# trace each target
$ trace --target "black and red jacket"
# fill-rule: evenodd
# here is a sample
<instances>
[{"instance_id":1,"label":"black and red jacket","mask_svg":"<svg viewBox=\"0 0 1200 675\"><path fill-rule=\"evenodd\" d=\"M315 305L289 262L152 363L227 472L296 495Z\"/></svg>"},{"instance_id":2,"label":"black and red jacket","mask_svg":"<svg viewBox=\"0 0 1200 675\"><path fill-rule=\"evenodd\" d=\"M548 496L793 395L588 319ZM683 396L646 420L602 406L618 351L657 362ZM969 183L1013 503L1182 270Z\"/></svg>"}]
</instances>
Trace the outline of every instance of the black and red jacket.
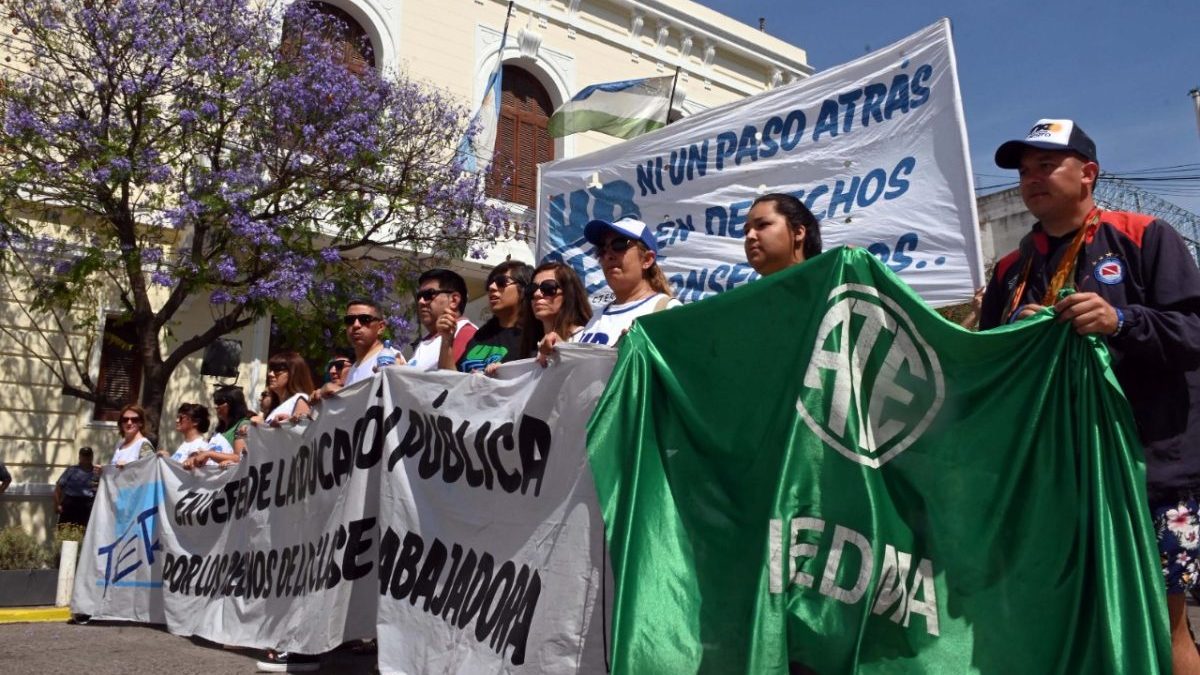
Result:
<instances>
[{"instance_id":1,"label":"black and red jacket","mask_svg":"<svg viewBox=\"0 0 1200 675\"><path fill-rule=\"evenodd\" d=\"M1113 369L1131 405L1146 457L1149 492L1153 501L1200 490L1200 271L1180 235L1165 222L1146 215L1105 210L1097 227L1085 240L1076 263L1075 286L1079 292L1094 292L1122 311L1125 321L1117 333L1106 338L1113 360ZM1059 238L1048 236L1038 222L1017 249L998 262L985 292L980 320L980 329L994 328L1008 322L1010 295L1018 287L1028 259L1030 272L1018 306L1029 303L1040 304L1048 284L1075 233Z\"/></svg>"}]
</instances>

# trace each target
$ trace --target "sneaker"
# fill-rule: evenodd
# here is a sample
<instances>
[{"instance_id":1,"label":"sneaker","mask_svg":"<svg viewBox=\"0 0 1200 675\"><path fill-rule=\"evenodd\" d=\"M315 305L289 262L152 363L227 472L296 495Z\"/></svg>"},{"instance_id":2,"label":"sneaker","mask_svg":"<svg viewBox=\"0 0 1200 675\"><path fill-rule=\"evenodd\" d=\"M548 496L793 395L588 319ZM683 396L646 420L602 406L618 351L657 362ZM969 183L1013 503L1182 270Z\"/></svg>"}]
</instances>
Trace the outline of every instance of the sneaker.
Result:
<instances>
[{"instance_id":1,"label":"sneaker","mask_svg":"<svg viewBox=\"0 0 1200 675\"><path fill-rule=\"evenodd\" d=\"M281 672L285 673L306 672L312 672L319 669L319 655L305 655L286 652L269 651L266 658L256 662L256 672Z\"/></svg>"}]
</instances>

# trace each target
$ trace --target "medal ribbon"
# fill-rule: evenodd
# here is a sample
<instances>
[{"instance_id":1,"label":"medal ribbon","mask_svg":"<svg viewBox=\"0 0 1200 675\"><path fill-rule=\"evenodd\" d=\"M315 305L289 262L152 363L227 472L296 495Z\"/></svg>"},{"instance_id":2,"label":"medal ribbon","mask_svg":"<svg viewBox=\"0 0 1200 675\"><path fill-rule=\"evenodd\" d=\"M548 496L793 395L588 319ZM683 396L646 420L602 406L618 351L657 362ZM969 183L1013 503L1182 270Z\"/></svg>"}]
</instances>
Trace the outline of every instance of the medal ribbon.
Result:
<instances>
[{"instance_id":1,"label":"medal ribbon","mask_svg":"<svg viewBox=\"0 0 1200 675\"><path fill-rule=\"evenodd\" d=\"M1056 302L1059 292L1064 288L1073 284L1079 252L1084 242L1098 227L1101 217L1101 209L1093 208L1085 219L1083 226L1078 230L1067 251L1060 261L1042 299L1042 306L1051 306ZM1016 312L1023 296L1031 269L1033 256L1031 255L1026 259L1021 278L1021 280L1010 299L1007 316L1011 317Z\"/></svg>"}]
</instances>

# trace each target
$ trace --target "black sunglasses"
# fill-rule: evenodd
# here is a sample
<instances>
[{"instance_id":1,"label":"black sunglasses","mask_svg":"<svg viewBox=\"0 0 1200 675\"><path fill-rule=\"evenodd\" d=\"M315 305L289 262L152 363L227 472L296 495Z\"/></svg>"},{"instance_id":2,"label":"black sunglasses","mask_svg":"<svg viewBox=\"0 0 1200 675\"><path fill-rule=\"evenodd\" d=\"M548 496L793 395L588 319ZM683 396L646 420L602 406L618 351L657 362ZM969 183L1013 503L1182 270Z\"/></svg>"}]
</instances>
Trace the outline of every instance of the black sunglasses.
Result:
<instances>
[{"instance_id":1,"label":"black sunglasses","mask_svg":"<svg viewBox=\"0 0 1200 675\"><path fill-rule=\"evenodd\" d=\"M268 364L268 368L270 372L274 373L287 372L289 368L288 364L284 363L275 363L273 364Z\"/></svg>"},{"instance_id":2,"label":"black sunglasses","mask_svg":"<svg viewBox=\"0 0 1200 675\"><path fill-rule=\"evenodd\" d=\"M511 285L525 285L520 281L507 276L497 276L488 280L485 286L485 288L494 284L498 290L502 290Z\"/></svg>"},{"instance_id":3,"label":"black sunglasses","mask_svg":"<svg viewBox=\"0 0 1200 675\"><path fill-rule=\"evenodd\" d=\"M344 360L335 360L330 363L330 367L340 370L350 366L352 363L351 361L342 359Z\"/></svg>"},{"instance_id":4,"label":"black sunglasses","mask_svg":"<svg viewBox=\"0 0 1200 675\"><path fill-rule=\"evenodd\" d=\"M141 423L141 417L121 417L120 420L121 423Z\"/></svg>"},{"instance_id":5,"label":"black sunglasses","mask_svg":"<svg viewBox=\"0 0 1200 675\"><path fill-rule=\"evenodd\" d=\"M438 294L452 293L455 291L443 289L424 289L413 294L416 301L420 301L431 302Z\"/></svg>"},{"instance_id":6,"label":"black sunglasses","mask_svg":"<svg viewBox=\"0 0 1200 675\"><path fill-rule=\"evenodd\" d=\"M537 284L534 284L529 287L528 294L532 298L536 292L540 292L544 297L551 298L556 296L563 290L561 285L556 280L545 280Z\"/></svg>"},{"instance_id":7,"label":"black sunglasses","mask_svg":"<svg viewBox=\"0 0 1200 675\"><path fill-rule=\"evenodd\" d=\"M608 250L616 253L624 253L630 248L636 245L637 242L631 239L618 237L608 242L607 244L603 243L596 245L596 256L599 257L604 255Z\"/></svg>"},{"instance_id":8,"label":"black sunglasses","mask_svg":"<svg viewBox=\"0 0 1200 675\"><path fill-rule=\"evenodd\" d=\"M343 324L348 327L352 326L356 321L361 325L365 327L370 325L374 322L380 320L380 318L371 314L352 314L343 316L342 319Z\"/></svg>"}]
</instances>

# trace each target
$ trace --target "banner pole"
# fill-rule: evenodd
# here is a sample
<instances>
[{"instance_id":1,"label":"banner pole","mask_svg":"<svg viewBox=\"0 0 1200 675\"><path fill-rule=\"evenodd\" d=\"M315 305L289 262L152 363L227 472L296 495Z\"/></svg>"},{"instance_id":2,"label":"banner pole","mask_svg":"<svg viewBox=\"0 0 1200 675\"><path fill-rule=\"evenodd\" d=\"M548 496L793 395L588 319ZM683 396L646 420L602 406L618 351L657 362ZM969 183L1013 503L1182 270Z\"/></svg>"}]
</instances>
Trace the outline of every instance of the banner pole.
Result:
<instances>
[{"instance_id":1,"label":"banner pole","mask_svg":"<svg viewBox=\"0 0 1200 675\"><path fill-rule=\"evenodd\" d=\"M680 65L676 67L676 68L668 101L668 106L666 114L666 118L664 121L664 126L671 124L670 116L673 105L674 96L682 66Z\"/></svg>"}]
</instances>

